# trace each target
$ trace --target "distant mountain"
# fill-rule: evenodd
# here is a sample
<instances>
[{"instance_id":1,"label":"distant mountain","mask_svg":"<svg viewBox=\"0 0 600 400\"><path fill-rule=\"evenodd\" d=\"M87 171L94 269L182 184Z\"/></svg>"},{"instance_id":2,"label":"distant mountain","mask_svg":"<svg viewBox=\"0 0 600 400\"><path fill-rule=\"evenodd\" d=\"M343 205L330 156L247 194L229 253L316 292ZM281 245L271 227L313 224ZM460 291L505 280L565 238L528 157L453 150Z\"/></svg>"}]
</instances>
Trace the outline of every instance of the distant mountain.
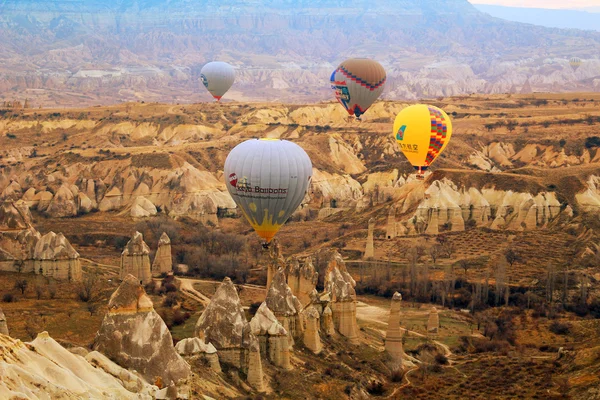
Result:
<instances>
[{"instance_id":1,"label":"distant mountain","mask_svg":"<svg viewBox=\"0 0 600 400\"><path fill-rule=\"evenodd\" d=\"M555 9L524 8L520 7L509 7L492 5L474 4L477 9L494 17L501 18L506 20L557 28L591 30L600 31L600 14L598 14L599 8L596 12L586 11Z\"/></svg>"},{"instance_id":2,"label":"distant mountain","mask_svg":"<svg viewBox=\"0 0 600 400\"><path fill-rule=\"evenodd\" d=\"M388 82L384 97L394 99L411 99L477 92L506 92L529 81L534 90L600 90L600 33L546 28L502 20L481 12L465 0L359 0L351 2L343 0L120 0L108 2L97 0L3 0L0 7L0 100L30 98L33 105L87 105L127 100L183 102L210 100L198 79L201 67L208 61L217 59L231 62L238 70L238 80L226 98L239 100L304 101L331 99L328 78L337 64L347 57L372 57L380 61L388 72ZM568 58L576 55L585 61L575 74L568 64Z\"/></svg>"}]
</instances>

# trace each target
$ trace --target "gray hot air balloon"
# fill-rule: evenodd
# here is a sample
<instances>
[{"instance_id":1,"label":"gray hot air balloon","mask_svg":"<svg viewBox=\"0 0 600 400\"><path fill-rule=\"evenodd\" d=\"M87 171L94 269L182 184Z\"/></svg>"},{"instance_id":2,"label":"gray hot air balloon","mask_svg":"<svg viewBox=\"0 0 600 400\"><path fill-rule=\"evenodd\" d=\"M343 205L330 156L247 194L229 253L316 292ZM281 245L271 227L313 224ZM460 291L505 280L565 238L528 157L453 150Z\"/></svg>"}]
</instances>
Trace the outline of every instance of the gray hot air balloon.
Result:
<instances>
[{"instance_id":1,"label":"gray hot air balloon","mask_svg":"<svg viewBox=\"0 0 600 400\"><path fill-rule=\"evenodd\" d=\"M308 155L300 146L288 141L276 139L251 139L240 144L231 151L225 162L224 173L228 190L234 200L257 233L268 244L282 226L302 202L308 189L312 176L312 164Z\"/></svg>"},{"instance_id":2,"label":"gray hot air balloon","mask_svg":"<svg viewBox=\"0 0 600 400\"><path fill-rule=\"evenodd\" d=\"M221 97L231 88L235 80L235 70L230 64L223 62L216 61L206 64L201 71L201 79L204 85L217 101L220 101Z\"/></svg>"}]
</instances>

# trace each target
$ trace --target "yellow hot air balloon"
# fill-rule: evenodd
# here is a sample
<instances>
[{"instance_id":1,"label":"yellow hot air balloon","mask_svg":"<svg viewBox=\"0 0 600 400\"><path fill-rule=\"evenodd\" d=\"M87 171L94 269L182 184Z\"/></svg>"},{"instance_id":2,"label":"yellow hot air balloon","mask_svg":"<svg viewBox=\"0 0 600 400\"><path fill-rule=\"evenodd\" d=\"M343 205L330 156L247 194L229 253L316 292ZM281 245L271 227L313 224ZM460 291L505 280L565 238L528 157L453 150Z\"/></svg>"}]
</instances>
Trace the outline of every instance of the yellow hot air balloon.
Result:
<instances>
[{"instance_id":1,"label":"yellow hot air balloon","mask_svg":"<svg viewBox=\"0 0 600 400\"><path fill-rule=\"evenodd\" d=\"M574 57L570 59L569 63L573 71L578 71L577 70L582 64L582 60L578 57Z\"/></svg>"},{"instance_id":2,"label":"yellow hot air balloon","mask_svg":"<svg viewBox=\"0 0 600 400\"><path fill-rule=\"evenodd\" d=\"M420 104L407 107L400 112L397 116L394 123L394 135L404 155L417 171L417 179L424 179L423 174L447 146L451 138L452 132L452 125L449 117L444 111L434 106Z\"/></svg>"}]
</instances>

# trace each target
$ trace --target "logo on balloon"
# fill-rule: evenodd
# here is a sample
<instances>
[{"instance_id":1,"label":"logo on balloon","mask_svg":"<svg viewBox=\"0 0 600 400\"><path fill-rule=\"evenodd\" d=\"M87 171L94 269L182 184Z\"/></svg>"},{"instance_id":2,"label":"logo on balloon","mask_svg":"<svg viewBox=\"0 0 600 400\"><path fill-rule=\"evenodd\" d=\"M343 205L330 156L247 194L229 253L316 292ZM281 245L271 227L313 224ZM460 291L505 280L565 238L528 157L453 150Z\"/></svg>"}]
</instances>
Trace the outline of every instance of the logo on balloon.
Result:
<instances>
[{"instance_id":1,"label":"logo on balloon","mask_svg":"<svg viewBox=\"0 0 600 400\"><path fill-rule=\"evenodd\" d=\"M397 140L402 141L404 137L404 134L406 129L406 125L402 125L399 129L397 133L396 138Z\"/></svg>"},{"instance_id":2,"label":"logo on balloon","mask_svg":"<svg viewBox=\"0 0 600 400\"><path fill-rule=\"evenodd\" d=\"M238 180L237 175L234 173L233 173L229 175L229 181L232 186L235 187L237 186Z\"/></svg>"},{"instance_id":3,"label":"logo on balloon","mask_svg":"<svg viewBox=\"0 0 600 400\"><path fill-rule=\"evenodd\" d=\"M207 89L208 87L208 80L204 74L201 74L200 78L203 84Z\"/></svg>"}]
</instances>

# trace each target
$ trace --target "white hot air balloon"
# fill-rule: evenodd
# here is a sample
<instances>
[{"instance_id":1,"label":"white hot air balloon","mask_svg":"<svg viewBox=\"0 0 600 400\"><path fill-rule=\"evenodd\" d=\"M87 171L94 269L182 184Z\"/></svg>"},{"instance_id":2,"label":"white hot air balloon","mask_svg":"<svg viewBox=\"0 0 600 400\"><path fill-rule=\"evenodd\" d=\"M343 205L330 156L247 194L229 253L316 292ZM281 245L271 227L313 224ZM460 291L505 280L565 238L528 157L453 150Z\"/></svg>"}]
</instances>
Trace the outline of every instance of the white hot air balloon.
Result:
<instances>
[{"instance_id":1,"label":"white hot air balloon","mask_svg":"<svg viewBox=\"0 0 600 400\"><path fill-rule=\"evenodd\" d=\"M285 140L273 139L251 139L240 144L231 151L226 160L224 170L224 174L228 191L249 222L263 241L266 248L280 228L300 205L306 194L312 178L312 163L306 152L296 144Z\"/></svg>"},{"instance_id":2,"label":"white hot air balloon","mask_svg":"<svg viewBox=\"0 0 600 400\"><path fill-rule=\"evenodd\" d=\"M205 64L201 71L201 78L202 82L207 89L216 100L220 101L221 97L231 88L235 80L235 70L230 64L223 62L216 61Z\"/></svg>"}]
</instances>

